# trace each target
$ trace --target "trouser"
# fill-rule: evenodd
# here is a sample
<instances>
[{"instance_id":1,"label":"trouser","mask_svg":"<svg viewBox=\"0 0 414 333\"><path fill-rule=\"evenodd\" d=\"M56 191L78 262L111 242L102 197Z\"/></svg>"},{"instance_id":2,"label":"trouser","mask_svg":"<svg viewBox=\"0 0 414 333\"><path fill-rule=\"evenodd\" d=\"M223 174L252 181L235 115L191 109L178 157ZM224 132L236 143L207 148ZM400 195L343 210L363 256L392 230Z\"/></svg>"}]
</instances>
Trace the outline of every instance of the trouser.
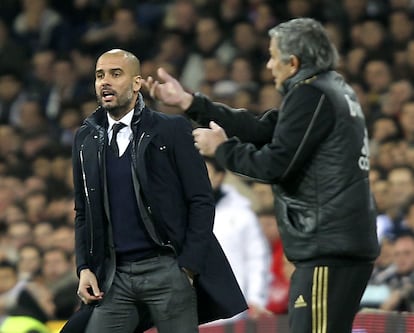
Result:
<instances>
[{"instance_id":1,"label":"trouser","mask_svg":"<svg viewBox=\"0 0 414 333\"><path fill-rule=\"evenodd\" d=\"M291 333L351 333L354 318L359 309L360 301L372 272L373 267L372 263L362 262L338 261L334 263L319 265L308 263L303 263L297 264L291 280L289 299L289 320Z\"/></svg>"},{"instance_id":2,"label":"trouser","mask_svg":"<svg viewBox=\"0 0 414 333\"><path fill-rule=\"evenodd\" d=\"M158 256L153 258L130 263L124 263L118 266L113 283L107 294L105 294L102 301L94 310L87 326L86 333L132 333L142 320L147 321L149 314L159 333L169 333L173 332L188 333L198 333L198 326L196 294L185 273L179 268L176 258L169 256Z\"/></svg>"}]
</instances>

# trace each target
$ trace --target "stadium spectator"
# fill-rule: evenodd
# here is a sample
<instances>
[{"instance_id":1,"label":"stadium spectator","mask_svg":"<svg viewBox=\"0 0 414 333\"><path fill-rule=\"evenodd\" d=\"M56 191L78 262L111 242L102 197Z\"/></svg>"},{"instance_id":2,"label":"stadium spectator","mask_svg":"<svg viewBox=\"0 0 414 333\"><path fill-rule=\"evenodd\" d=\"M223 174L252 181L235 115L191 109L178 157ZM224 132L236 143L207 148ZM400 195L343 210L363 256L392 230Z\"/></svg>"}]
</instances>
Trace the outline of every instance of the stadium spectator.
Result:
<instances>
[{"instance_id":1,"label":"stadium spectator","mask_svg":"<svg viewBox=\"0 0 414 333\"><path fill-rule=\"evenodd\" d=\"M53 244L53 230L54 232L53 225L49 222L43 221L39 221L33 228L33 238L34 236L33 242L40 248L44 251L47 249L51 248Z\"/></svg>"},{"instance_id":2,"label":"stadium spectator","mask_svg":"<svg viewBox=\"0 0 414 333\"><path fill-rule=\"evenodd\" d=\"M178 0L172 2L167 8L164 18L163 24L164 30L174 30L178 32L183 37L185 45L192 45L195 41L195 27L200 15L199 9L196 5L194 1L190 0Z\"/></svg>"},{"instance_id":3,"label":"stadium spectator","mask_svg":"<svg viewBox=\"0 0 414 333\"><path fill-rule=\"evenodd\" d=\"M17 72L9 69L0 69L0 124L12 125L16 125L20 112L21 105L28 97L26 92L24 88L23 79L21 75Z\"/></svg>"},{"instance_id":4,"label":"stadium spectator","mask_svg":"<svg viewBox=\"0 0 414 333\"><path fill-rule=\"evenodd\" d=\"M43 255L42 270L41 278L43 283L47 288L51 292L55 306L55 317L59 319L68 319L75 311L78 307L79 303L76 293L78 281L73 263L71 254L68 254L64 249L56 247L52 247L44 251Z\"/></svg>"},{"instance_id":5,"label":"stadium spectator","mask_svg":"<svg viewBox=\"0 0 414 333\"><path fill-rule=\"evenodd\" d=\"M27 243L19 248L18 250L17 267L18 279L21 280L29 281L33 280L37 278L41 272L43 254L41 249L33 243Z\"/></svg>"},{"instance_id":6,"label":"stadium spectator","mask_svg":"<svg viewBox=\"0 0 414 333\"><path fill-rule=\"evenodd\" d=\"M380 306L381 309L386 310L409 311L413 311L414 301L414 234L411 232L406 232L397 236L394 242L393 249L393 263L395 266L395 273L388 278L386 282L390 289L390 294Z\"/></svg>"},{"instance_id":7,"label":"stadium spectator","mask_svg":"<svg viewBox=\"0 0 414 333\"><path fill-rule=\"evenodd\" d=\"M403 210L404 206L410 197L414 195L414 176L413 169L408 166L396 166L389 171L387 179L389 186L388 201L388 205L385 213L378 215L377 220L377 229L379 241L386 235L389 237L395 237L400 232L406 228L403 224Z\"/></svg>"},{"instance_id":8,"label":"stadium spectator","mask_svg":"<svg viewBox=\"0 0 414 333\"><path fill-rule=\"evenodd\" d=\"M260 209L257 214L260 224L272 251L271 272L271 283L269 287L269 296L266 307L273 313L278 314L284 314L288 312L290 278L292 271L294 268L293 264L289 263L284 255L282 241L281 241L276 219L273 208L268 207ZM290 266L291 270L284 269Z\"/></svg>"},{"instance_id":9,"label":"stadium spectator","mask_svg":"<svg viewBox=\"0 0 414 333\"><path fill-rule=\"evenodd\" d=\"M84 87L80 85L74 65L70 57L60 57L54 60L52 67L53 76L49 92L45 101L45 114L48 120L56 124L62 111L62 106L68 103L73 103L76 98L81 98L88 92L84 90Z\"/></svg>"},{"instance_id":10,"label":"stadium spectator","mask_svg":"<svg viewBox=\"0 0 414 333\"><path fill-rule=\"evenodd\" d=\"M49 310L53 310L53 306L45 307L47 300L46 295L43 295L43 299L37 297L40 293L36 294L34 293L39 292L42 287L35 283L29 283L23 280L19 281L16 268L11 262L5 261L0 261L0 279L2 282L0 285L0 318L4 319L10 316L27 316L33 318L41 323L45 323L49 319L53 318L53 314Z\"/></svg>"},{"instance_id":11,"label":"stadium spectator","mask_svg":"<svg viewBox=\"0 0 414 333\"><path fill-rule=\"evenodd\" d=\"M139 23L136 18L134 7L128 7L115 7L114 9L113 16L109 24L97 29L91 29L86 32L83 38L84 43L94 50L95 56L103 52L103 51L115 48L119 48L127 50L135 54L144 61L150 56L152 49L149 47L150 43L150 37L145 29L139 25Z\"/></svg>"},{"instance_id":12,"label":"stadium spectator","mask_svg":"<svg viewBox=\"0 0 414 333\"><path fill-rule=\"evenodd\" d=\"M47 0L21 0L22 10L15 18L13 24L13 33L17 36L19 43L27 48L27 52L30 56L38 50L50 48L59 51L67 51L70 47L72 41L70 31L66 27L64 23L64 19L54 10L48 6ZM64 35L67 38L60 38Z\"/></svg>"},{"instance_id":13,"label":"stadium spectator","mask_svg":"<svg viewBox=\"0 0 414 333\"><path fill-rule=\"evenodd\" d=\"M378 308L385 302L390 295L391 291L388 282L390 278L396 274L396 267L393 262L394 240L387 237L383 237L380 244L381 246L381 252L374 264L374 269L361 301L360 307Z\"/></svg>"},{"instance_id":14,"label":"stadium spectator","mask_svg":"<svg viewBox=\"0 0 414 333\"><path fill-rule=\"evenodd\" d=\"M27 55L23 46L16 42L12 36L10 36L10 31L9 27L3 18L0 17L0 65L2 69L8 69L19 72L20 75L23 75L28 65L28 59Z\"/></svg>"},{"instance_id":15,"label":"stadium spectator","mask_svg":"<svg viewBox=\"0 0 414 333\"><path fill-rule=\"evenodd\" d=\"M266 59L266 54L264 49L261 44L261 41L252 23L246 20L235 24L233 28L232 35L232 42L236 49L238 55L245 57L249 60L249 62L256 72L260 66Z\"/></svg>"},{"instance_id":16,"label":"stadium spectator","mask_svg":"<svg viewBox=\"0 0 414 333\"><path fill-rule=\"evenodd\" d=\"M399 123L401 127L403 136L406 141L410 143L414 142L414 100L410 99L402 103L400 115L399 119Z\"/></svg>"},{"instance_id":17,"label":"stadium spectator","mask_svg":"<svg viewBox=\"0 0 414 333\"><path fill-rule=\"evenodd\" d=\"M239 193L234 187L229 184L224 184L226 174L226 170L219 165L213 158L205 158L207 168L210 181L212 185L215 201L215 214L213 231L229 261L241 289L245 297L249 307L247 313L238 315L230 320L234 321L244 317L253 319L257 319L269 313L265 310L267 302L269 286L270 262L270 252L268 244L258 221L257 217L251 207L250 201Z\"/></svg>"},{"instance_id":18,"label":"stadium spectator","mask_svg":"<svg viewBox=\"0 0 414 333\"><path fill-rule=\"evenodd\" d=\"M230 64L235 54L235 50L228 38L227 40L217 21L214 17L203 17L196 23L196 42L195 49L190 53L182 71L181 78L184 86L191 90L197 90L201 82L205 79L205 74L203 70L203 60L207 57L213 56L219 58L217 59L225 65Z\"/></svg>"}]
</instances>

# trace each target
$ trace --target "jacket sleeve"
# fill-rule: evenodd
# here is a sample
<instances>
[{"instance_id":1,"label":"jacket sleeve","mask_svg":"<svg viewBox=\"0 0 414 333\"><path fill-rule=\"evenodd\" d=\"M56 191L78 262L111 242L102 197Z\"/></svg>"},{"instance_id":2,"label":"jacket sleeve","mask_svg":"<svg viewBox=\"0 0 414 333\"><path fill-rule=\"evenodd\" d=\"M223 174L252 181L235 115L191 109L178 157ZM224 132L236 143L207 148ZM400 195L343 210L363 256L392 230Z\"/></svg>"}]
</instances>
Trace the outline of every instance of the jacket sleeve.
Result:
<instances>
[{"instance_id":1,"label":"jacket sleeve","mask_svg":"<svg viewBox=\"0 0 414 333\"><path fill-rule=\"evenodd\" d=\"M270 141L273 134L273 132L278 116L277 110L273 109L266 112L263 116L259 117L244 109L233 109L226 105L219 103L214 103L204 96L198 93L196 93L192 104L185 114L204 127L208 127L210 121L214 121L222 127L223 127L228 137L237 136L240 141L253 143L257 146L261 146Z\"/></svg>"},{"instance_id":2,"label":"jacket sleeve","mask_svg":"<svg viewBox=\"0 0 414 333\"><path fill-rule=\"evenodd\" d=\"M182 184L184 200L187 206L188 216L183 247L178 259L180 266L187 268L196 273L201 272L205 259L208 254L208 250L212 235L215 206L210 183L206 167L203 159L194 146L191 124L184 117L179 117L176 123L176 127L174 131L174 152L178 175Z\"/></svg>"},{"instance_id":3,"label":"jacket sleeve","mask_svg":"<svg viewBox=\"0 0 414 333\"><path fill-rule=\"evenodd\" d=\"M74 193L74 202L76 214L75 217L75 248L77 272L79 277L80 270L88 267L87 262L87 246L86 237L87 233L86 230L85 207L85 195L82 176L82 171L80 157L80 132L83 130L81 129L76 133L72 149L72 163L73 171Z\"/></svg>"},{"instance_id":4,"label":"jacket sleeve","mask_svg":"<svg viewBox=\"0 0 414 333\"><path fill-rule=\"evenodd\" d=\"M301 85L288 96L281 111L280 119L274 131L272 140L262 147L257 147L250 143L243 143L236 138L232 138L219 146L216 152L216 158L221 164L231 171L257 179L265 182L276 183L294 174L301 169L320 143L329 133L333 127L335 119L331 103L321 91L314 87L307 85Z\"/></svg>"}]
</instances>

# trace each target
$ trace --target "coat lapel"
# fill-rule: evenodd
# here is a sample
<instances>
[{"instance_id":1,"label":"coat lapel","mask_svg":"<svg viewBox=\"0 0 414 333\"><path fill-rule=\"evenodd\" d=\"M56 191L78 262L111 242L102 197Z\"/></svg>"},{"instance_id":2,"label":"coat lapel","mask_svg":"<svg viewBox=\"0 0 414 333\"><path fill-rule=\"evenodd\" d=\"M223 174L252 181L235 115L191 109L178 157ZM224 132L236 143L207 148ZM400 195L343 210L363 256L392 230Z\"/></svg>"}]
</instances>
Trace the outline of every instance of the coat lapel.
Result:
<instances>
[{"instance_id":1,"label":"coat lapel","mask_svg":"<svg viewBox=\"0 0 414 333\"><path fill-rule=\"evenodd\" d=\"M136 138L134 144L135 151L132 155L136 155L136 165L134 165L137 171L137 175L139 178L140 184L144 191L148 189L148 179L145 154L149 144L157 134L157 129L152 116L152 111L144 107L141 114L141 120L139 128L134 128L133 130L137 131Z\"/></svg>"}]
</instances>

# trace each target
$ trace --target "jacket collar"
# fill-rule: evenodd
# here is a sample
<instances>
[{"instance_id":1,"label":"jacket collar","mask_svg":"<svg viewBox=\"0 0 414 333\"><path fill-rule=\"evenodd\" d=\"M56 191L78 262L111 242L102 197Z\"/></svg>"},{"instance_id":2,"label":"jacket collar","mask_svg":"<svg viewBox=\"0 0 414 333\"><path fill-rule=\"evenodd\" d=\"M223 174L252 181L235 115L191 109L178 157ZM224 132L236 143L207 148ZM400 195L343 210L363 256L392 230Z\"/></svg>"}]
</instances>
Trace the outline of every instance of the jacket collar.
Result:
<instances>
[{"instance_id":1,"label":"jacket collar","mask_svg":"<svg viewBox=\"0 0 414 333\"><path fill-rule=\"evenodd\" d=\"M107 128L108 124L107 115L106 117L106 112L102 106L99 106L92 115L85 119L84 123L93 127L97 129ZM145 103L141 93L139 93L134 109L134 113L132 119L131 126L137 125L140 122L142 113L145 107Z\"/></svg>"},{"instance_id":2,"label":"jacket collar","mask_svg":"<svg viewBox=\"0 0 414 333\"><path fill-rule=\"evenodd\" d=\"M304 68L300 68L298 72L294 75L283 82L282 86L279 90L280 93L284 96L293 88L300 83L308 79L317 74L319 74L320 71L313 68L306 67Z\"/></svg>"}]
</instances>

